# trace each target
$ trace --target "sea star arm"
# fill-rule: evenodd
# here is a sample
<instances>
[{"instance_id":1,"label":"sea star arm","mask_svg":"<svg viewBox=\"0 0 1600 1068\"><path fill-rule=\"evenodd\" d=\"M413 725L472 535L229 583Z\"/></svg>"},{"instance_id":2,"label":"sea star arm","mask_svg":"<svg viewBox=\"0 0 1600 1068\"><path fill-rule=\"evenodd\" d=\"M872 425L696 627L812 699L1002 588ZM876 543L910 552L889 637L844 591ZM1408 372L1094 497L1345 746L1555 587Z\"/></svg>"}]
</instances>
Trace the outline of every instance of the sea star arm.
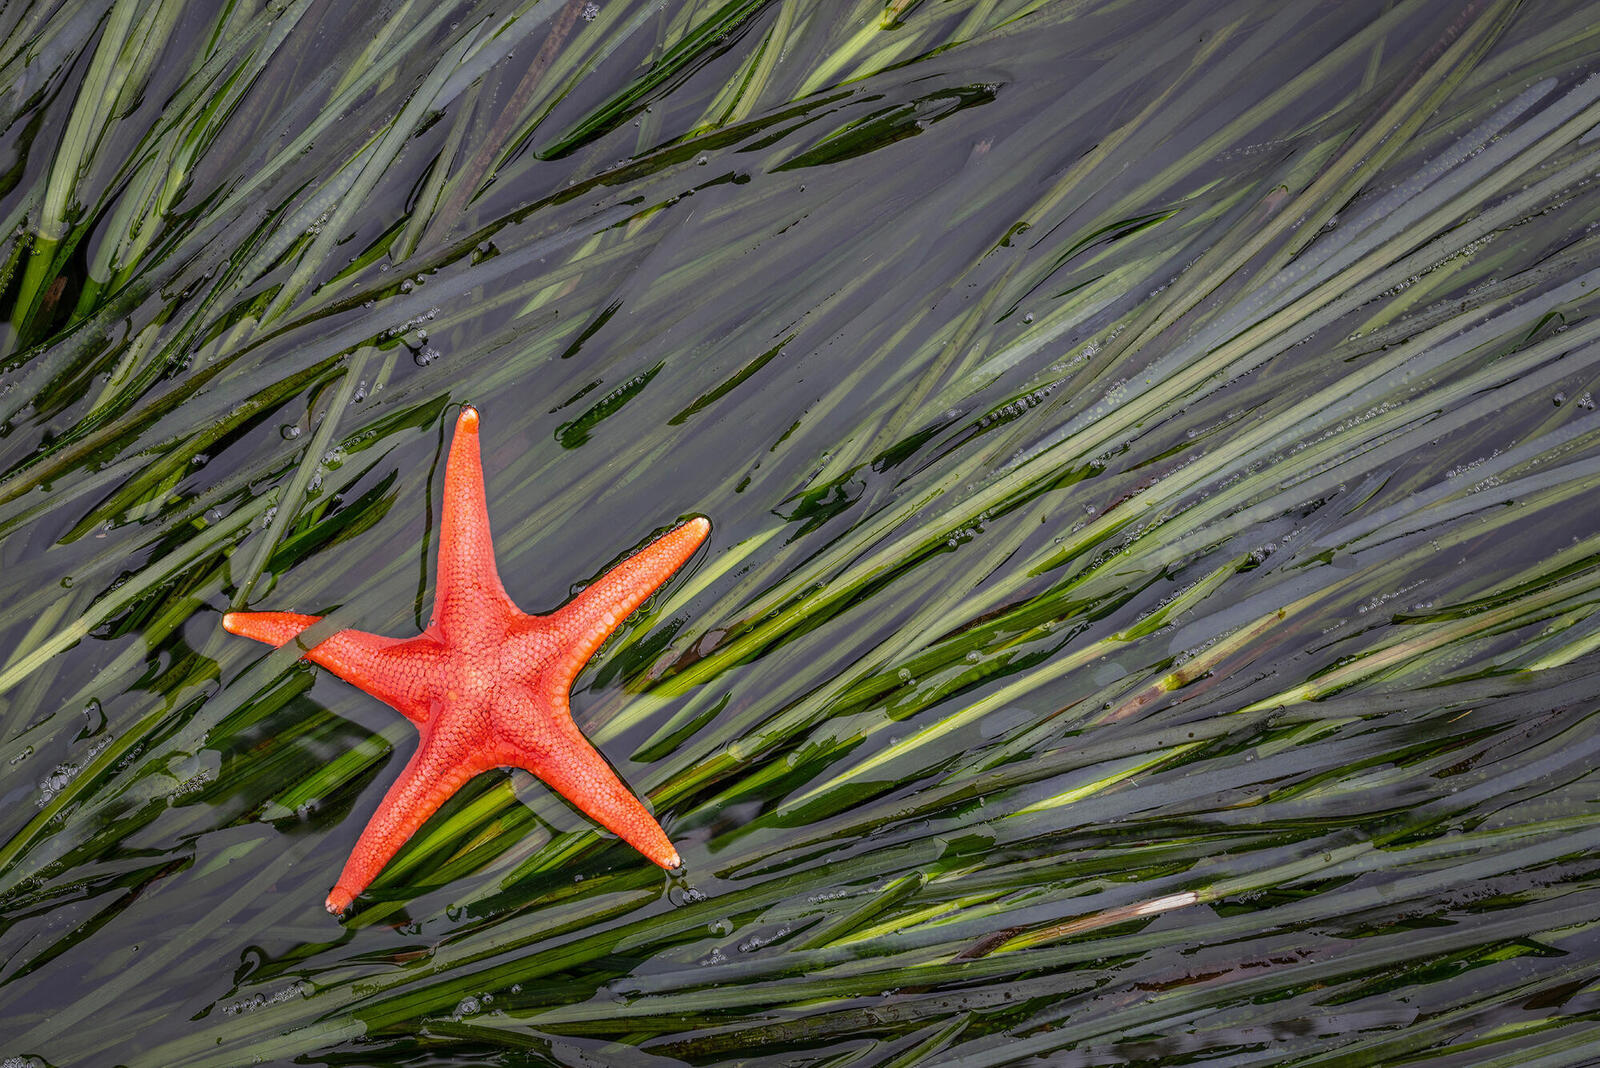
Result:
<instances>
[{"instance_id":1,"label":"sea star arm","mask_svg":"<svg viewBox=\"0 0 1600 1068\"><path fill-rule=\"evenodd\" d=\"M563 695L592 656L620 623L691 557L710 531L710 521L698 516L667 532L605 573L562 608L543 619L547 627L555 632L561 656L553 668Z\"/></svg>"},{"instance_id":2,"label":"sea star arm","mask_svg":"<svg viewBox=\"0 0 1600 1068\"><path fill-rule=\"evenodd\" d=\"M465 630L483 607L475 592L482 591L509 608L511 603L498 576L488 516L479 440L479 414L468 405L460 413L447 462L440 528L434 618L446 633Z\"/></svg>"},{"instance_id":3,"label":"sea star arm","mask_svg":"<svg viewBox=\"0 0 1600 1068\"><path fill-rule=\"evenodd\" d=\"M347 628L334 634L306 652L304 657L330 670L339 676L391 705L415 723L425 722L434 694L435 663L442 662L443 654L428 639L394 639ZM230 633L279 646L285 645L323 617L285 612L230 612L223 616L222 626Z\"/></svg>"},{"instance_id":4,"label":"sea star arm","mask_svg":"<svg viewBox=\"0 0 1600 1068\"><path fill-rule=\"evenodd\" d=\"M419 828L470 778L494 765L479 759L452 760L455 740L425 730L419 747L389 790L361 834L325 903L328 913L340 915Z\"/></svg>"},{"instance_id":5,"label":"sea star arm","mask_svg":"<svg viewBox=\"0 0 1600 1068\"><path fill-rule=\"evenodd\" d=\"M500 754L502 763L523 768L545 782L581 811L623 839L658 866L670 870L681 866L680 856L657 821L574 725L563 692L532 715L517 716L511 729L500 728L512 751Z\"/></svg>"}]
</instances>

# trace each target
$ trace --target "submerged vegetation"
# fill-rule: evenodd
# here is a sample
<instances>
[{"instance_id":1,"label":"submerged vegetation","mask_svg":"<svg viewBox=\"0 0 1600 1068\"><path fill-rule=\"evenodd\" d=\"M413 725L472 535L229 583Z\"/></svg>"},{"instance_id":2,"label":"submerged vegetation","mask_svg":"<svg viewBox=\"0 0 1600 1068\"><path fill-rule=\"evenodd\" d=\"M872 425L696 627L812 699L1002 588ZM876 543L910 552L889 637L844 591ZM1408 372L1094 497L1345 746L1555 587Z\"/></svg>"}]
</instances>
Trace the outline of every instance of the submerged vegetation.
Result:
<instances>
[{"instance_id":1,"label":"submerged vegetation","mask_svg":"<svg viewBox=\"0 0 1600 1068\"><path fill-rule=\"evenodd\" d=\"M1596 753L1600 748L1600 296L1600 27L1587 3L991 0L826 5L795 2L231 3L35 0L0 12L0 1062L9 1065L453 1064L1390 1063L1583 1064L1600 1035ZM356 690L220 632L220 612L267 599L392 635L425 624L443 451L454 406L471 401L495 428L484 454L501 574L520 605L545 611L680 514L712 516L710 548L623 626L577 683L574 715L673 836L687 871L669 879L521 773L481 775L426 825L339 925L319 905L414 731Z\"/></svg>"}]
</instances>

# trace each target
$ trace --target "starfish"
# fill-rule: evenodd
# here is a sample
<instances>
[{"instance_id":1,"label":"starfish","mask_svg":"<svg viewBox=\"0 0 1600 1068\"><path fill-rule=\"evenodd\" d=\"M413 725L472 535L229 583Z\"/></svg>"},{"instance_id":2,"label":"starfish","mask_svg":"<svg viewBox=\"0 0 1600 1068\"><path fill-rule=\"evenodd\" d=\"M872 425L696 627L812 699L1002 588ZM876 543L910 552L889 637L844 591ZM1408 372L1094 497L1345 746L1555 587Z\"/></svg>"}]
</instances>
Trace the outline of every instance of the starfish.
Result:
<instances>
[{"instance_id":1,"label":"starfish","mask_svg":"<svg viewBox=\"0 0 1600 1068\"><path fill-rule=\"evenodd\" d=\"M694 554L711 529L703 516L684 522L615 566L556 612L545 616L523 614L511 601L498 577L489 525L479 445L479 414L469 405L461 410L447 461L433 615L430 625L417 637L400 639L343 629L305 652L304 656L390 705L418 726L421 743L363 831L325 903L329 912L339 916L428 818L469 779L496 766L528 770L663 869L677 869L682 861L661 827L574 725L569 705L570 689L580 671L618 625ZM322 617L283 612L229 612L221 620L226 631L282 647Z\"/></svg>"}]
</instances>

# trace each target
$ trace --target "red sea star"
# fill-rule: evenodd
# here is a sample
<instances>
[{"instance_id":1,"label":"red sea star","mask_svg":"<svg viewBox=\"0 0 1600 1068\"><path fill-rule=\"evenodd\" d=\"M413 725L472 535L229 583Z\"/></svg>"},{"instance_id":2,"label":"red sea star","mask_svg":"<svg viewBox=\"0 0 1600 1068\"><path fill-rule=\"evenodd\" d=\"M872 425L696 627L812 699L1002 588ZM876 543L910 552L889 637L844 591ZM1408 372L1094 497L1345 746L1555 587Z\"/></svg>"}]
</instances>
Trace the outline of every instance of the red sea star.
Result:
<instances>
[{"instance_id":1,"label":"red sea star","mask_svg":"<svg viewBox=\"0 0 1600 1068\"><path fill-rule=\"evenodd\" d=\"M420 745L365 828L325 904L330 913L340 914L441 804L474 775L498 766L521 767L543 780L579 808L664 869L678 868L681 860L662 829L574 725L569 708L570 687L591 656L622 621L692 555L711 530L703 516L684 522L616 566L548 617L523 614L511 601L498 578L487 514L476 409L462 409L447 462L433 619L420 636L403 640L343 629L309 650L304 656L399 710L419 727ZM279 612L230 612L221 621L227 632L282 646L321 617Z\"/></svg>"}]
</instances>

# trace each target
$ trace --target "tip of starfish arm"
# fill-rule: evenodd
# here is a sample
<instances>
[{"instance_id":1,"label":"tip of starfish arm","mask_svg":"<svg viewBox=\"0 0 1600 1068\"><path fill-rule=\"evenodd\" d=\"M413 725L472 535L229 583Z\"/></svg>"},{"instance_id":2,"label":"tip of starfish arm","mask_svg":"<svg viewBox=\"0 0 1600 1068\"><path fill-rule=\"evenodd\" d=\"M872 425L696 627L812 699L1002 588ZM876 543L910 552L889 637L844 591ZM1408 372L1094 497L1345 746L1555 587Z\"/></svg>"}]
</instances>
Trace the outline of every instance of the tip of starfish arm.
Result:
<instances>
[{"instance_id":1,"label":"tip of starfish arm","mask_svg":"<svg viewBox=\"0 0 1600 1068\"><path fill-rule=\"evenodd\" d=\"M696 533L701 540L708 535L711 529L711 524L708 518L701 516L697 516L683 523L684 527L689 529Z\"/></svg>"},{"instance_id":2,"label":"tip of starfish arm","mask_svg":"<svg viewBox=\"0 0 1600 1068\"><path fill-rule=\"evenodd\" d=\"M236 629L238 625L237 613L229 612L223 615L221 623L224 630L230 633L237 634L240 632Z\"/></svg>"},{"instance_id":3,"label":"tip of starfish arm","mask_svg":"<svg viewBox=\"0 0 1600 1068\"><path fill-rule=\"evenodd\" d=\"M662 834L658 842L638 843L635 847L654 864L670 873L674 872L682 867L682 861L678 852Z\"/></svg>"},{"instance_id":4,"label":"tip of starfish arm","mask_svg":"<svg viewBox=\"0 0 1600 1068\"><path fill-rule=\"evenodd\" d=\"M325 903L326 910L332 915L339 916L347 909L353 900L353 896L342 887L336 886L329 894Z\"/></svg>"},{"instance_id":5,"label":"tip of starfish arm","mask_svg":"<svg viewBox=\"0 0 1600 1068\"><path fill-rule=\"evenodd\" d=\"M476 432L479 424L479 414L474 406L469 404L463 406L458 419L458 430L470 432Z\"/></svg>"}]
</instances>

